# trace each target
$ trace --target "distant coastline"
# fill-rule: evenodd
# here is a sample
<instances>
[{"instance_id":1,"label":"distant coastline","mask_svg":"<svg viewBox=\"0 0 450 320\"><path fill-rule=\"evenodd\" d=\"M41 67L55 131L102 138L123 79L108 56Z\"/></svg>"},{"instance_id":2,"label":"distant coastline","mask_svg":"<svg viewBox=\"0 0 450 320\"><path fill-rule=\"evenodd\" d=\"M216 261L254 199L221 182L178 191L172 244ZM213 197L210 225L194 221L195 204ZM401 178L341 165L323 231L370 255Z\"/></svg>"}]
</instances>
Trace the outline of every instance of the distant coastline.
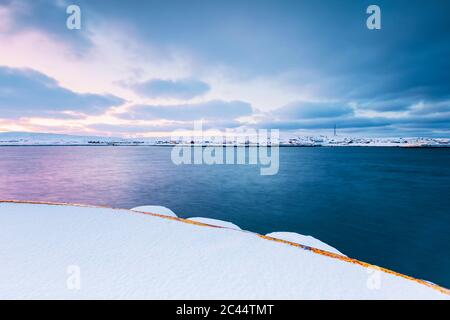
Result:
<instances>
[{"instance_id":1,"label":"distant coastline","mask_svg":"<svg viewBox=\"0 0 450 320\"><path fill-rule=\"evenodd\" d=\"M328 145L317 145L313 146L301 145L297 145L281 144L277 147L284 148L395 148L418 149L442 149L450 148L450 145L433 145L411 146L391 145L387 146L377 145L342 145L338 146ZM132 144L0 144L0 147L173 147L173 144L144 144L140 145ZM232 147L236 148L241 147L247 148L252 147L268 147L270 148L274 146L269 145L265 146L255 145L199 145L193 144L190 146L201 147L215 146Z\"/></svg>"},{"instance_id":2,"label":"distant coastline","mask_svg":"<svg viewBox=\"0 0 450 320\"><path fill-rule=\"evenodd\" d=\"M243 143L237 143L233 141L226 141L221 137L214 138L210 141L194 140L190 141L180 140L172 140L166 137L160 138L128 138L85 136L67 135L40 133L16 132L5 132L0 134L0 146L128 146L153 146L170 147L175 145L198 146L209 146L240 147L261 146L272 147L270 146L289 147L394 147L417 148L445 148L450 147L450 138L431 138L419 137L397 138L378 138L356 137L334 136L330 137L326 136L302 136L282 138L276 143L255 144L247 140Z\"/></svg>"}]
</instances>

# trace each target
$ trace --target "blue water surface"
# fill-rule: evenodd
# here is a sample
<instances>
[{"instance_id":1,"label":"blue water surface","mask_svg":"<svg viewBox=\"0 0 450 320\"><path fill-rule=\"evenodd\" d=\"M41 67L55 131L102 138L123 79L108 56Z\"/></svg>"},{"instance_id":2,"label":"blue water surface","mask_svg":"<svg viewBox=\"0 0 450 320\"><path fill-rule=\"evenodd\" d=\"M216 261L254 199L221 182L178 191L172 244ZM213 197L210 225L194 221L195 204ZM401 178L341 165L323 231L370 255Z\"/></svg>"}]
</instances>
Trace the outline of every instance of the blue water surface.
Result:
<instances>
[{"instance_id":1,"label":"blue water surface","mask_svg":"<svg viewBox=\"0 0 450 320\"><path fill-rule=\"evenodd\" d=\"M170 159L171 147L50 147L0 147L0 199L13 199L70 202L128 208L149 204L169 207L181 217L208 217L230 221L245 229L264 234L275 231L289 231L313 236L331 245L348 256L450 287L450 149L382 148L280 148L280 169L276 176L260 176L260 167L247 165L174 165Z\"/></svg>"}]
</instances>

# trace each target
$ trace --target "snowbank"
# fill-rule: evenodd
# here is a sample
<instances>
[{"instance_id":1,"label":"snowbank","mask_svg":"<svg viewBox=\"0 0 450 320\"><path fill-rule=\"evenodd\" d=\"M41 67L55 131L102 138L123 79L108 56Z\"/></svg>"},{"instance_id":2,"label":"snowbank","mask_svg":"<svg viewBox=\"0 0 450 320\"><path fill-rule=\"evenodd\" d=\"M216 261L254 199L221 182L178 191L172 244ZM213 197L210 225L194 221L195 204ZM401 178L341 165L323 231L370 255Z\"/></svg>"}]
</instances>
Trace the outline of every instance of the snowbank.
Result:
<instances>
[{"instance_id":1,"label":"snowbank","mask_svg":"<svg viewBox=\"0 0 450 320\"><path fill-rule=\"evenodd\" d=\"M303 244L303 245L312 247L324 250L341 255L344 255L333 247L311 236L307 236L296 233L290 232L274 232L266 235L266 236L285 240L297 243Z\"/></svg>"},{"instance_id":2,"label":"snowbank","mask_svg":"<svg viewBox=\"0 0 450 320\"><path fill-rule=\"evenodd\" d=\"M160 206L141 206L130 209L133 211L144 212L145 212L158 214L173 217L177 217L177 216L173 211L166 207Z\"/></svg>"},{"instance_id":3,"label":"snowbank","mask_svg":"<svg viewBox=\"0 0 450 320\"><path fill-rule=\"evenodd\" d=\"M385 298L390 299L450 299L444 290L383 271L368 270L367 265L350 260L342 260L342 256L292 245L244 231L206 226L200 223L172 217L163 217L126 210L59 205L0 203L0 299L32 298L82 299L86 298L229 299L340 299L344 298L369 299Z\"/></svg>"},{"instance_id":4,"label":"snowbank","mask_svg":"<svg viewBox=\"0 0 450 320\"><path fill-rule=\"evenodd\" d=\"M195 218L188 218L187 220L199 222L206 224L208 224L232 229L241 230L241 228L235 224L234 224L230 222L216 219L197 217L193 217Z\"/></svg>"}]
</instances>

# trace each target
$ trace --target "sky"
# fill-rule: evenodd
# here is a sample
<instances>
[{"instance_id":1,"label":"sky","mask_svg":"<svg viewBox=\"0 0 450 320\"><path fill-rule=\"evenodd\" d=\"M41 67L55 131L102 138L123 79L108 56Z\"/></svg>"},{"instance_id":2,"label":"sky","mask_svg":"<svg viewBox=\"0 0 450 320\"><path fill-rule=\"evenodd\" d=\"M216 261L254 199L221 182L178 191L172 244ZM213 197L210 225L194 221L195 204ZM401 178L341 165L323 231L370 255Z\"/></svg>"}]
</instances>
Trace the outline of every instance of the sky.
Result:
<instances>
[{"instance_id":1,"label":"sky","mask_svg":"<svg viewBox=\"0 0 450 320\"><path fill-rule=\"evenodd\" d=\"M0 131L19 131L128 137L169 136L173 130L193 129L193 121L202 121L206 129L245 128L277 129L292 135L332 135L335 124L339 134L356 136L425 137L450 137L450 1L380 0L376 1L334 0L179 0L118 1L110 0L0 0ZM368 30L366 8L373 3L381 8L381 30ZM79 5L81 12L81 29L68 29L66 8L72 4Z\"/></svg>"}]
</instances>

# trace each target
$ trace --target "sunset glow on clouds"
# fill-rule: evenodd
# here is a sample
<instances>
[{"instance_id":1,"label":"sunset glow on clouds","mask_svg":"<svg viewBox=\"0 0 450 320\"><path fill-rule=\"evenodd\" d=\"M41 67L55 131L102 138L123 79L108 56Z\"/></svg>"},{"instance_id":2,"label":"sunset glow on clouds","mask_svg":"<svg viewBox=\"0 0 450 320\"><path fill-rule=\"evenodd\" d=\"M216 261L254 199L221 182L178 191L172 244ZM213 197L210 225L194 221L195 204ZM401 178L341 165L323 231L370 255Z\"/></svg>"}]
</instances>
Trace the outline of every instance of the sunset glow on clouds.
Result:
<instances>
[{"instance_id":1,"label":"sunset glow on clouds","mask_svg":"<svg viewBox=\"0 0 450 320\"><path fill-rule=\"evenodd\" d=\"M246 126L272 128L295 132L327 133L335 125L349 133L368 135L415 136L449 136L450 120L450 24L445 14L450 12L450 5L444 0L432 4L380 1L383 14L383 30L369 31L365 26L367 3L355 4L328 0L319 5L314 1L191 1L91 1L77 1L82 13L82 30L66 29L66 8L69 3L62 0L0 0L0 131L25 131L126 136L166 135L172 130L190 128L194 120L204 119L206 126L218 128Z\"/></svg>"}]
</instances>

